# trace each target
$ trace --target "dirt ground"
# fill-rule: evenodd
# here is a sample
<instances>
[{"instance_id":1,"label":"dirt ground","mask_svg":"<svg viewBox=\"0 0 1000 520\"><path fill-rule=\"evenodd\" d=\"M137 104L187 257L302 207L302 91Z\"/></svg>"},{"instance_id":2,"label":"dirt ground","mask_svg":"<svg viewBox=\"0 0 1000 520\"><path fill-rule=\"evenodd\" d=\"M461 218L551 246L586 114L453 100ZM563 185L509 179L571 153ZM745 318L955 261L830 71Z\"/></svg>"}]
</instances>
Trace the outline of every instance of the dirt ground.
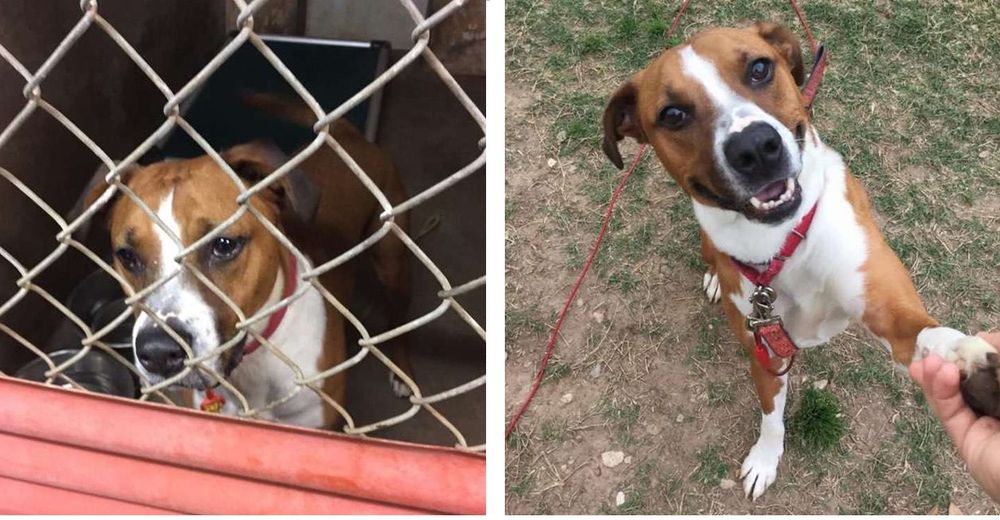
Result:
<instances>
[{"instance_id":1,"label":"dirt ground","mask_svg":"<svg viewBox=\"0 0 1000 520\"><path fill-rule=\"evenodd\" d=\"M515 514L847 514L999 513L997 508L971 479L913 383L891 365L887 351L855 326L826 346L804 352L792 372L786 419L801 412L806 388L830 403L845 433L825 449L815 449L807 416L789 431L776 483L756 503L744 498L738 475L740 464L757 437L760 410L748 375L746 356L728 331L720 308L704 299L696 225L688 200L653 158L647 158L625 191L602 250L567 319L539 395L506 444L506 511ZM818 36L828 43L832 59L815 113L820 135L842 154L869 191L888 240L909 269L930 311L945 323L969 331L1000 328L996 280L1000 280L1000 178L996 137L1000 124L995 82L998 66L978 60L998 46L986 36L999 26L996 7L976 3L904 2L809 2L803 3ZM513 0L507 6L508 51L506 164L507 226L506 410L508 419L527 392L555 318L589 250L618 174L600 154L600 116L609 93L664 45L662 34L672 17L675 2L589 2ZM784 1L749 1L722 8L693 1L681 30L686 37L709 25L763 17L795 25ZM612 468L601 462L604 452L622 452L625 460ZM621 152L628 164L637 147L626 143ZM928 74L919 63L937 68Z\"/></svg>"}]
</instances>

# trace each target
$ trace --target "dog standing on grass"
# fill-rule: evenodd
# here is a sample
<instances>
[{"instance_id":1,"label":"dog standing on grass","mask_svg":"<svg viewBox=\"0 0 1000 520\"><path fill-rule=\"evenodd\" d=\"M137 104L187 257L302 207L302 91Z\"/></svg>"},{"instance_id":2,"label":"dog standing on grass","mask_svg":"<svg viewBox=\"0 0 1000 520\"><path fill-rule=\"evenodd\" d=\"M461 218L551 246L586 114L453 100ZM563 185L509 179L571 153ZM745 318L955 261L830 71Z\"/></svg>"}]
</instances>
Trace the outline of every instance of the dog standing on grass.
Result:
<instances>
[{"instance_id":1,"label":"dog standing on grass","mask_svg":"<svg viewBox=\"0 0 1000 520\"><path fill-rule=\"evenodd\" d=\"M213 158L203 156L191 159L171 160L125 170L120 180L158 216L168 231L154 224L144 211L120 191L105 205L116 269L137 292L182 269L174 259L182 250L206 235L237 212L239 189ZM249 204L311 259L328 260L353 247L382 226L382 208L343 161L325 145L296 168L251 199ZM132 334L138 368L153 385L182 371L187 356L177 339L187 342L195 357L205 356L236 335L237 316L225 302L186 269L145 297L144 304L171 328L173 335L145 313L139 313ZM313 269L311 263L299 261L248 211L219 235L184 258L208 277L248 317L301 289L301 274ZM297 366L305 378L340 364L346 357L344 319L312 285L300 298L253 326ZM243 341L204 361L243 394L255 410L294 394L298 376L285 362L248 335ZM387 293L390 326L401 325L410 300L409 264L404 244L391 232L370 249L376 273ZM391 159L345 120L334 122L330 132L394 205L407 198ZM265 419L307 427L332 428L341 422L339 414L313 391L306 388L260 414ZM237 145L220 155L249 188L289 160L275 145L263 141ZM221 404L221 412L233 415L242 410L238 399L196 366L178 385L194 390L194 405L205 408L207 398ZM260 95L248 96L249 105L310 128L316 119L307 108ZM322 287L347 306L351 301L356 266L353 261L318 276ZM346 372L342 371L316 383L332 399L344 405ZM408 374L411 369L401 337L384 344L395 364ZM80 207L90 207L108 188L103 170L94 177ZM409 386L390 372L391 389L401 398L410 395ZM408 220L405 214L395 217L395 223L406 231Z\"/></svg>"},{"instance_id":2,"label":"dog standing on grass","mask_svg":"<svg viewBox=\"0 0 1000 520\"><path fill-rule=\"evenodd\" d=\"M1000 401L996 352L982 340L942 326L926 312L905 268L879 233L864 187L850 173L839 154L824 145L811 121L799 90L805 79L800 43L789 30L773 23L758 23L746 28L724 28L702 31L683 44L670 48L618 88L603 115L604 152L619 169L623 164L617 143L626 136L650 145L673 180L690 196L700 228L702 255L708 266L703 285L710 302L721 301L731 329L750 354L750 371L762 410L760 436L741 466L745 494L758 499L775 480L784 444L784 412L788 381L786 373L797 349L824 344L856 320L889 348L895 361L903 366L931 351L958 363L966 381L980 381L983 388L965 392L967 400L984 399L984 409L994 410Z\"/></svg>"}]
</instances>

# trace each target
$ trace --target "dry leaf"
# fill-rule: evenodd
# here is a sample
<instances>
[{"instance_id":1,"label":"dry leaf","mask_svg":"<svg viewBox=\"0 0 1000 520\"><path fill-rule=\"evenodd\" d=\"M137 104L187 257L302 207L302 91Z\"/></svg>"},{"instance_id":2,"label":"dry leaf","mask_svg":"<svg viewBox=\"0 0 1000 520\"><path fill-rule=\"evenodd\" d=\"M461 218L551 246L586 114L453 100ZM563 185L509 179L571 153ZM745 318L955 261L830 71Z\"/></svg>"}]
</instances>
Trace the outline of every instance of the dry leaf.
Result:
<instances>
[{"instance_id":1,"label":"dry leaf","mask_svg":"<svg viewBox=\"0 0 1000 520\"><path fill-rule=\"evenodd\" d=\"M964 513L960 510L958 506L953 503L951 503L950 505L949 503L948 514L951 515L963 515Z\"/></svg>"}]
</instances>

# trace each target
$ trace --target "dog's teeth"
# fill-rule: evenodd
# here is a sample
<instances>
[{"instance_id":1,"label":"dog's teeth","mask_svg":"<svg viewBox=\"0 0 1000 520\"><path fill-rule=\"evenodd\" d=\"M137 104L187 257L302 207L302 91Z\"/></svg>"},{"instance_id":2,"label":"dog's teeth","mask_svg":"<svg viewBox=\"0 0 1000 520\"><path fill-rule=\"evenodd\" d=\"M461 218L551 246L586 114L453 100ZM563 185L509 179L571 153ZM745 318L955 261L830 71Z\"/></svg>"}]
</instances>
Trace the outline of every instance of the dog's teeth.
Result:
<instances>
[{"instance_id":1,"label":"dog's teeth","mask_svg":"<svg viewBox=\"0 0 1000 520\"><path fill-rule=\"evenodd\" d=\"M750 200L751 203L755 208L760 209L762 206L762 202L755 197L752 197Z\"/></svg>"},{"instance_id":2,"label":"dog's teeth","mask_svg":"<svg viewBox=\"0 0 1000 520\"><path fill-rule=\"evenodd\" d=\"M795 181L791 178L790 178L786 180L786 193L790 193L794 192L795 186Z\"/></svg>"}]
</instances>

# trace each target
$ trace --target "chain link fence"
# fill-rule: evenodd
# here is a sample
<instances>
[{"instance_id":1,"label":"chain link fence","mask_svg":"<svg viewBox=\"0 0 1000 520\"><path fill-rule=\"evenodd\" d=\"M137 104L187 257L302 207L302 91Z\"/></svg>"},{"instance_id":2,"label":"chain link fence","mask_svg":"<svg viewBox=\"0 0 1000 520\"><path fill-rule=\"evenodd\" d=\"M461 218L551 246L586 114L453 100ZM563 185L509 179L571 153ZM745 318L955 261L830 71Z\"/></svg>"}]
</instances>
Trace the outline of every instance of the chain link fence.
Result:
<instances>
[{"instance_id":1,"label":"chain link fence","mask_svg":"<svg viewBox=\"0 0 1000 520\"><path fill-rule=\"evenodd\" d=\"M486 374L447 390L429 395L382 351L379 345L424 326L450 312L461 318L485 343L485 330L455 298L485 287L485 276L453 284L395 220L476 171L485 171L485 117L428 46L431 30L466 4L466 0L452 0L426 19L412 0L399 0L413 21L413 47L363 89L332 110L324 109L254 30L254 16L268 0L231 0L239 10L236 35L182 88L173 92L130 43L101 15L98 0L80 1L81 18L36 71L31 72L0 43L0 57L24 79L24 106L0 134L0 148L32 117L41 111L59 122L96 156L107 169L107 190L69 222L10 171L0 168L0 174L43 211L62 229L54 238L58 244L38 265L25 265L1 246L0 256L20 273L15 294L0 306L0 330L46 363L45 381L85 388L65 372L95 349L125 365L141 382L140 399L178 404L167 389L196 369L215 378L236 399L240 417L258 417L302 392L314 392L343 418L343 432L362 435L406 421L424 409L454 436L456 447L485 452L485 444L470 446L463 435L434 405L485 385ZM302 251L248 201L283 178L323 146L333 150L381 206L381 227L337 257L299 273L298 290L248 316L191 261L183 261L248 214L257 219L296 260L308 264ZM422 58L483 132L476 159L428 188L395 206L330 133L333 123L384 87L388 82ZM258 50L316 116L311 142L265 178L248 187L182 114L181 108L232 54L247 42ZM78 40L88 31L103 31L164 96L164 122L122 161L116 163L80 128L42 96L45 79ZM122 175L150 149L177 128L186 134L227 174L239 191L237 212L196 241L184 246L150 207L123 182ZM407 323L377 333L367 330L355 314L319 282L319 276L360 255L390 234L398 238L439 283L439 306ZM129 198L181 250L175 259L182 267L137 291L109 263L73 236L86 227L109 201L120 194ZM359 352L336 365L309 376L276 345L252 327L315 289L359 334ZM190 273L237 315L236 334L207 353L197 357L189 343L144 303L146 297L184 272ZM33 281L72 248L80 252L124 287L128 308L97 331L61 302ZM322 391L323 380L349 369L372 355L410 389L409 406L404 412L366 424L358 424L344 405ZM295 373L295 390L256 407L230 382L207 363L231 349L241 347L245 338L255 340ZM181 345L188 357L181 372L153 384L129 361L108 344L107 335L134 316L136 311L147 315ZM56 360L2 321L4 315L31 293L36 293L82 330L81 349L66 360Z\"/></svg>"}]
</instances>

